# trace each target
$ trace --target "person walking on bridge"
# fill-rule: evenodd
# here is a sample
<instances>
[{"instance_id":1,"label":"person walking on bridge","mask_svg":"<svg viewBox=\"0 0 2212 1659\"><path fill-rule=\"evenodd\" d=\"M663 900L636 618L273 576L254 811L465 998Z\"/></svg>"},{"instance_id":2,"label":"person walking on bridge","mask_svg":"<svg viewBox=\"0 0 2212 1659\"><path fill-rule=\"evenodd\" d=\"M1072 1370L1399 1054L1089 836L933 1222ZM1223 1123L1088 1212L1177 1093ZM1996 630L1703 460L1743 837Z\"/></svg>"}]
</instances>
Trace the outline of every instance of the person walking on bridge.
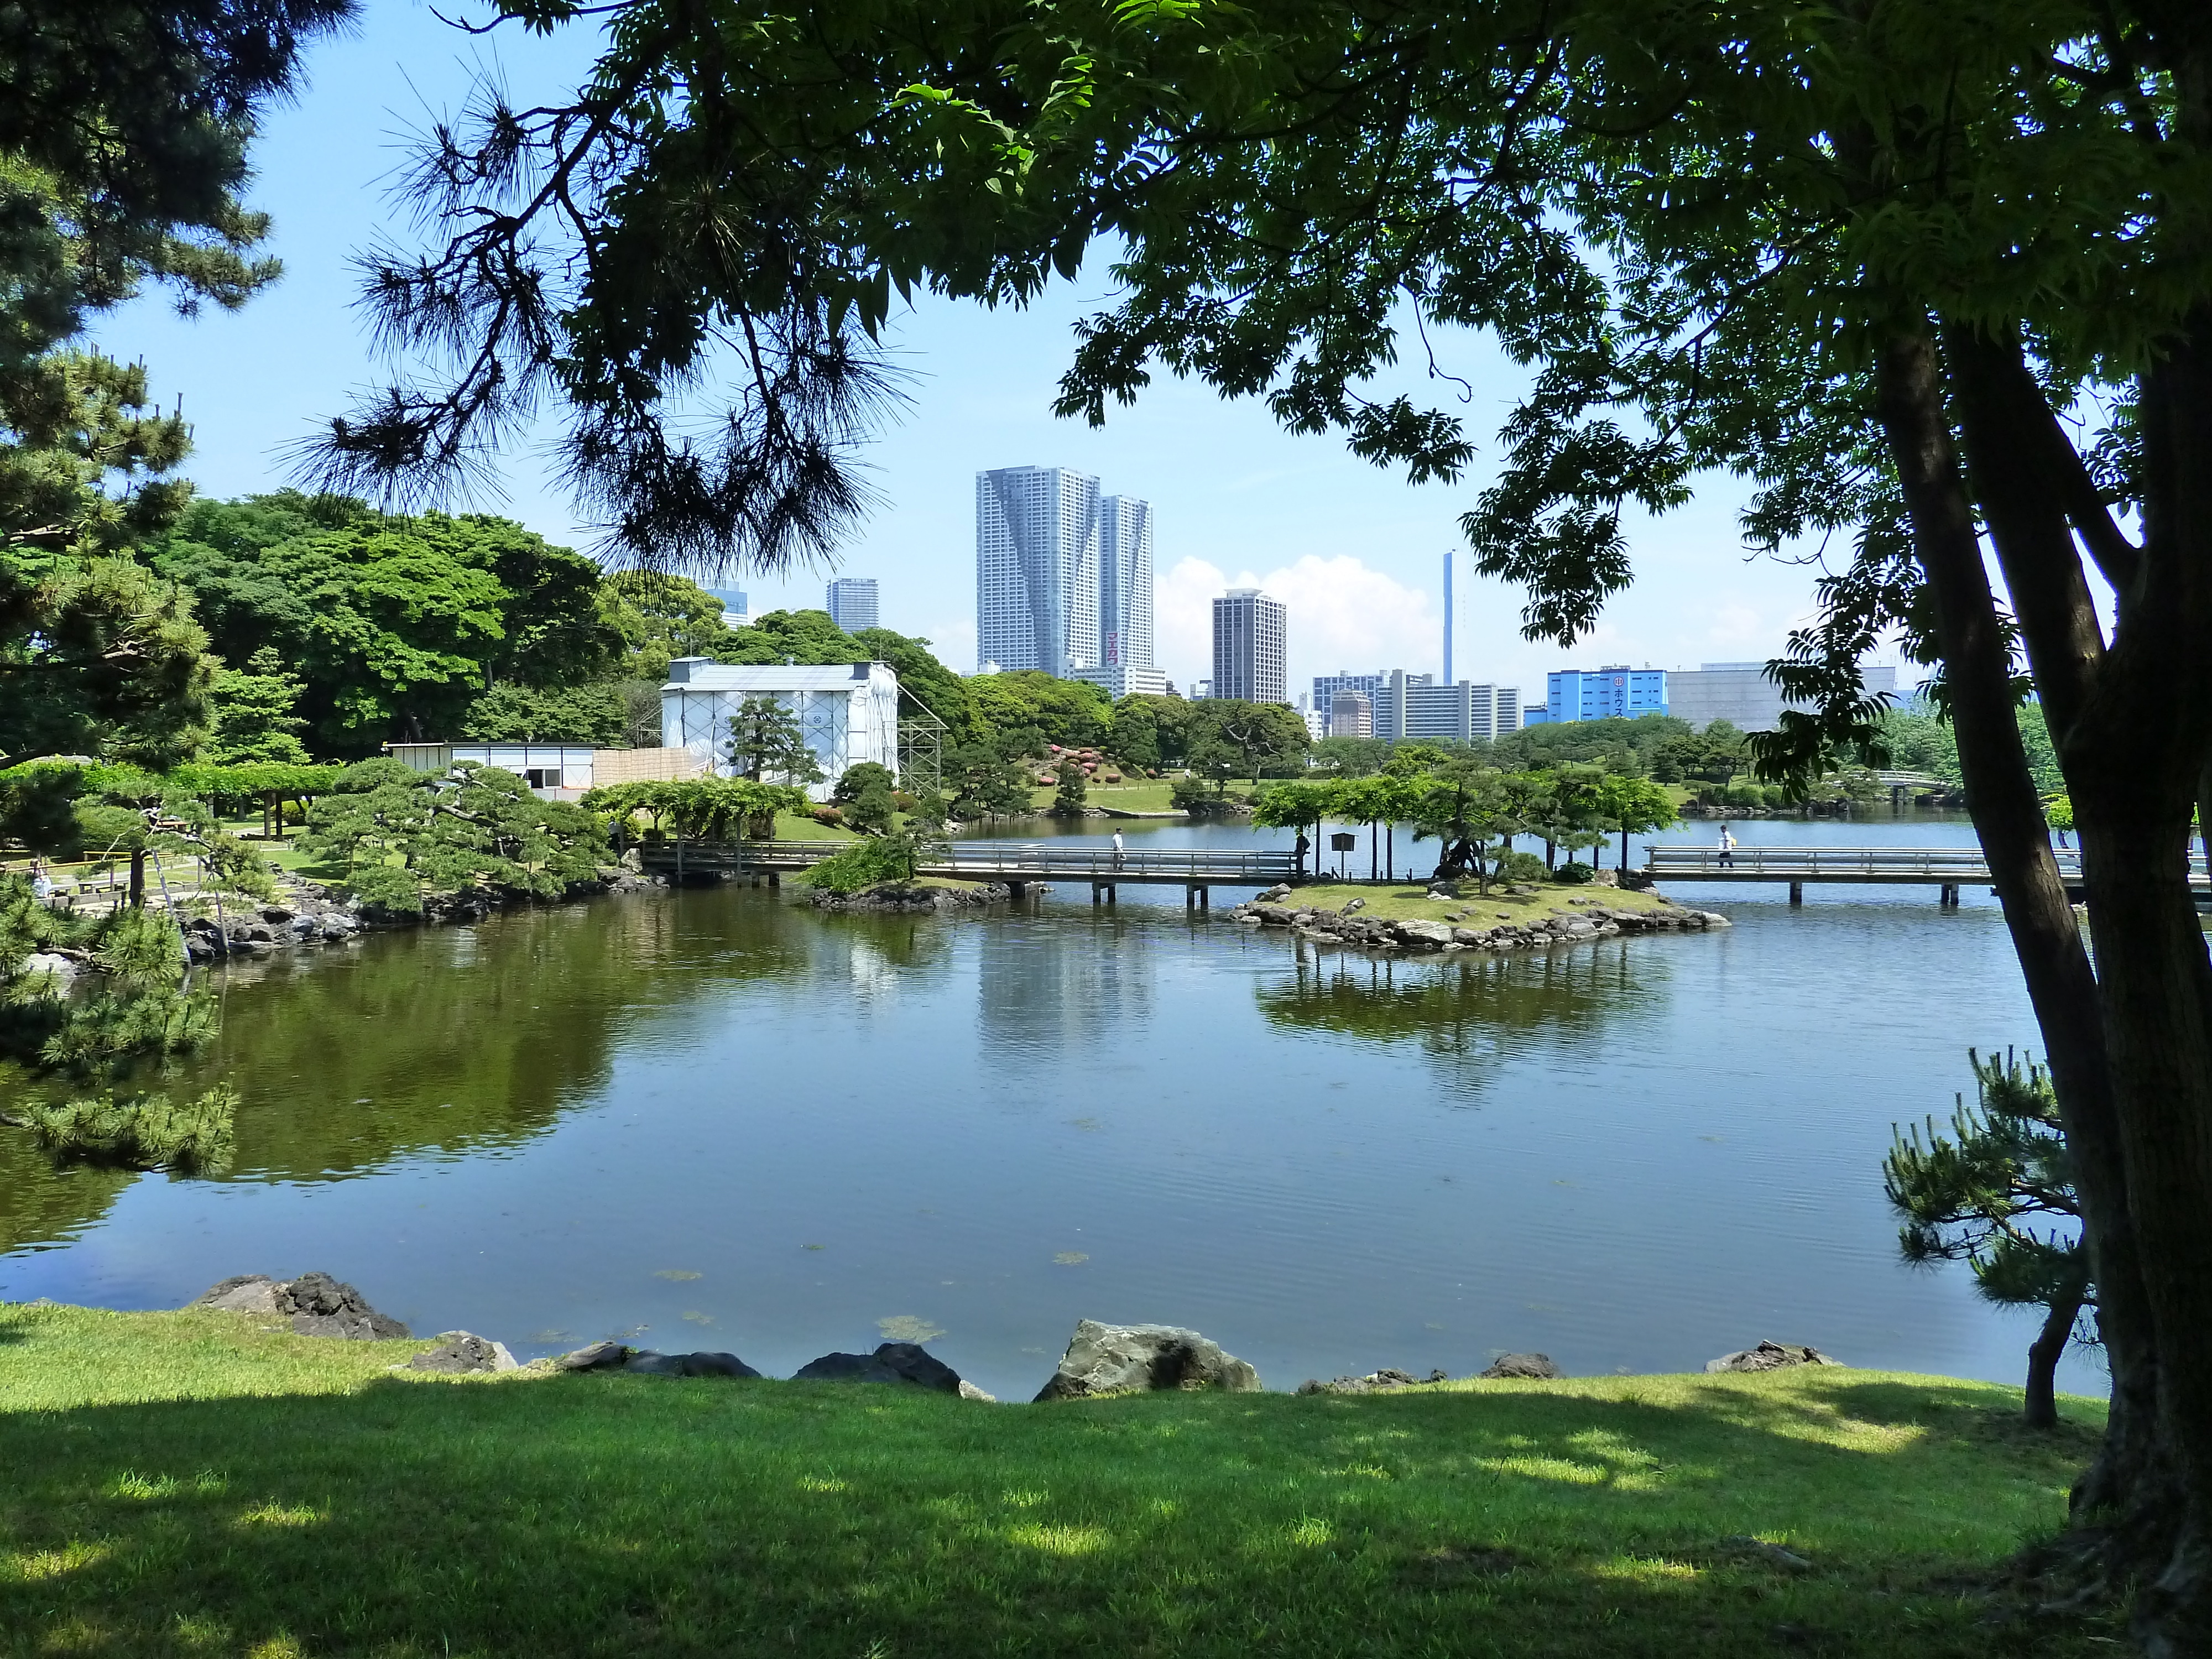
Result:
<instances>
[{"instance_id":1,"label":"person walking on bridge","mask_svg":"<svg viewBox=\"0 0 2212 1659\"><path fill-rule=\"evenodd\" d=\"M1725 820L1720 825L1718 845L1718 864L1723 867L1733 867L1732 854L1738 843L1730 831Z\"/></svg>"},{"instance_id":2,"label":"person walking on bridge","mask_svg":"<svg viewBox=\"0 0 2212 1659\"><path fill-rule=\"evenodd\" d=\"M1117 829L1114 833L1111 839L1114 868L1117 871L1123 869L1125 845L1122 833Z\"/></svg>"}]
</instances>

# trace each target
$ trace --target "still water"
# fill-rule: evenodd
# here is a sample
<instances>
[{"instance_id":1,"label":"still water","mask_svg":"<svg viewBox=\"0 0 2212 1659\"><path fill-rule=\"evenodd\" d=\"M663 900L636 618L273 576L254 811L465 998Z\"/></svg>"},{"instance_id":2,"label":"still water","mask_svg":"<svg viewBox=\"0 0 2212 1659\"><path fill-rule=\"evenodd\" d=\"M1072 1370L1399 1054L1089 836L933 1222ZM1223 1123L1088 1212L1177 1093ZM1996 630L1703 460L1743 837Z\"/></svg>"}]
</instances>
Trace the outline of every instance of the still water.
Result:
<instances>
[{"instance_id":1,"label":"still water","mask_svg":"<svg viewBox=\"0 0 2212 1659\"><path fill-rule=\"evenodd\" d=\"M1735 929L1493 959L1374 961L1182 914L1179 889L1095 915L1084 890L1064 888L1028 914L949 918L822 917L787 894L732 888L605 899L240 968L224 982L225 1036L199 1069L241 1089L236 1165L220 1181L52 1170L15 1134L0 1136L0 1297L173 1307L226 1274L328 1268L423 1333L459 1327L504 1339L526 1358L611 1334L663 1349L724 1348L776 1375L827 1351L922 1334L959 1370L1003 1397L1035 1392L1079 1316L1192 1325L1254 1362L1271 1387L1384 1365L1470 1373L1501 1350L1543 1350L1572 1372L1684 1369L1764 1337L1814 1343L1849 1362L2017 1380L2030 1322L1979 1304L1965 1272L1899 1266L1878 1176L1892 1122L1948 1113L1968 1047L2033 1042L2033 1029L1996 910L1979 896L1946 913L1923 890L1818 890L1796 911L1773 889L1682 889L1678 897L1731 914ZM1745 839L1956 841L1960 825L1753 823ZM1249 830L1173 825L1164 836L1249 840ZM2093 1365L2070 1362L2066 1387L2100 1389Z\"/></svg>"}]
</instances>

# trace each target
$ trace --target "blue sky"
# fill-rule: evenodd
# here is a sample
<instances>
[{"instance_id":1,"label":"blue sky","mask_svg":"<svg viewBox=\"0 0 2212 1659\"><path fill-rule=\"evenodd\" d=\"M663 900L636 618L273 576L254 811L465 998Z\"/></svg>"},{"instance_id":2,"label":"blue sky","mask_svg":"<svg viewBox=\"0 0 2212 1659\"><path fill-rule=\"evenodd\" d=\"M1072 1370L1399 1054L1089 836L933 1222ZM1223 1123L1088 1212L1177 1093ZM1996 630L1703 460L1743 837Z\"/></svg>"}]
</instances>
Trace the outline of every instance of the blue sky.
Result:
<instances>
[{"instance_id":1,"label":"blue sky","mask_svg":"<svg viewBox=\"0 0 2212 1659\"><path fill-rule=\"evenodd\" d=\"M911 375L911 406L866 455L886 503L841 552L842 573L879 580L884 625L931 638L954 667L974 666L974 473L995 465L1065 465L1097 474L1107 489L1156 504L1160 664L1180 685L1206 673L1210 598L1226 583L1258 582L1288 605L1291 691L1320 672L1440 666L1442 555L1459 543L1456 522L1496 464L1492 434L1519 381L1511 366L1471 337L1438 342L1445 366L1474 387L1465 410L1480 450L1472 474L1457 485L1414 488L1350 456L1336 439L1285 435L1260 405L1224 404L1204 388L1164 380L1098 431L1050 416L1053 387L1071 352L1069 325L1108 291L1097 262L1025 314L929 301L897 320L893 341ZM352 257L380 234L412 242L386 193L409 134L456 108L479 70L498 73L519 96L552 90L585 66L590 39L580 29L547 43L507 30L473 40L443 24L420 0L371 0L357 33L312 52L303 97L265 123L251 199L276 220L271 247L287 264L283 283L239 313L179 319L153 294L106 319L99 339L112 353L145 360L161 402L181 397L198 443L190 470L204 492L226 497L285 484L288 450L380 374L355 298ZM1706 480L1691 507L1629 526L1638 584L1613 602L1596 637L1571 653L1519 638L1517 594L1458 565L1456 673L1540 694L1546 670L1618 661L1673 667L1770 656L1808 610L1814 569L1746 558L1733 524L1742 491L1727 478ZM507 457L502 492L451 504L507 514L558 542L588 548L593 539L531 448ZM822 603L825 570L742 579L757 610ZM1403 368L1402 385L1418 396L1429 386L1424 369Z\"/></svg>"}]
</instances>

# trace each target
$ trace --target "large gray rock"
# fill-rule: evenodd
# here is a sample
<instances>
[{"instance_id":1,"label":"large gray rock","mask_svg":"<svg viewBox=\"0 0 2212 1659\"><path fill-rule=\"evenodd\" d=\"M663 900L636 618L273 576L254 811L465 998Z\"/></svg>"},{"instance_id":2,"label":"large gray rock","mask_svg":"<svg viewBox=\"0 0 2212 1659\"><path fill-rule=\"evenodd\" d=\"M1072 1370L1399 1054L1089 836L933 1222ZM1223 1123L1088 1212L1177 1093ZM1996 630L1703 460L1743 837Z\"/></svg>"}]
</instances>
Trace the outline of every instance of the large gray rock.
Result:
<instances>
[{"instance_id":1,"label":"large gray rock","mask_svg":"<svg viewBox=\"0 0 2212 1659\"><path fill-rule=\"evenodd\" d=\"M609 1339L589 1344L583 1347L558 1357L554 1362L558 1368L567 1370L588 1370L621 1367L626 1361L631 1352L626 1345Z\"/></svg>"},{"instance_id":2,"label":"large gray rock","mask_svg":"<svg viewBox=\"0 0 2212 1659\"><path fill-rule=\"evenodd\" d=\"M287 1319L295 1334L349 1340L407 1339L411 1334L403 1322L375 1311L356 1288L317 1271L290 1281L275 1280L265 1275L240 1275L222 1280L186 1306Z\"/></svg>"},{"instance_id":3,"label":"large gray rock","mask_svg":"<svg viewBox=\"0 0 2212 1659\"><path fill-rule=\"evenodd\" d=\"M68 957L52 952L33 952L25 958L21 972L25 977L39 975L50 975L55 990L67 990L78 977L81 970L77 963Z\"/></svg>"},{"instance_id":4,"label":"large gray rock","mask_svg":"<svg viewBox=\"0 0 2212 1659\"><path fill-rule=\"evenodd\" d=\"M1752 1348L1726 1354L1708 1362L1704 1368L1707 1373L1744 1372L1761 1372L1806 1364L1837 1365L1842 1363L1809 1346L1778 1344L1770 1340L1763 1340Z\"/></svg>"},{"instance_id":5,"label":"large gray rock","mask_svg":"<svg viewBox=\"0 0 2212 1659\"><path fill-rule=\"evenodd\" d=\"M1546 1355L1534 1352L1504 1354L1477 1375L1486 1379L1553 1380L1563 1376L1557 1365Z\"/></svg>"},{"instance_id":6,"label":"large gray rock","mask_svg":"<svg viewBox=\"0 0 2212 1659\"><path fill-rule=\"evenodd\" d=\"M503 1344L463 1331L443 1333L437 1346L414 1355L408 1363L410 1370L442 1374L467 1374L502 1372L518 1369L518 1364Z\"/></svg>"},{"instance_id":7,"label":"large gray rock","mask_svg":"<svg viewBox=\"0 0 2212 1659\"><path fill-rule=\"evenodd\" d=\"M1394 936L1400 941L1412 946L1432 949L1440 948L1454 942L1454 928L1444 922L1419 920L1403 920L1394 923L1392 930Z\"/></svg>"},{"instance_id":8,"label":"large gray rock","mask_svg":"<svg viewBox=\"0 0 2212 1659\"><path fill-rule=\"evenodd\" d=\"M908 1342L886 1342L867 1355L836 1352L823 1356L796 1372L793 1380L913 1384L937 1391L958 1395L963 1382L957 1373L917 1344Z\"/></svg>"},{"instance_id":9,"label":"large gray rock","mask_svg":"<svg viewBox=\"0 0 2212 1659\"><path fill-rule=\"evenodd\" d=\"M1167 1390L1256 1392L1262 1387L1254 1368L1194 1331L1161 1325L1110 1326L1091 1320L1080 1321L1057 1370L1036 1397L1036 1401L1130 1392Z\"/></svg>"}]
</instances>

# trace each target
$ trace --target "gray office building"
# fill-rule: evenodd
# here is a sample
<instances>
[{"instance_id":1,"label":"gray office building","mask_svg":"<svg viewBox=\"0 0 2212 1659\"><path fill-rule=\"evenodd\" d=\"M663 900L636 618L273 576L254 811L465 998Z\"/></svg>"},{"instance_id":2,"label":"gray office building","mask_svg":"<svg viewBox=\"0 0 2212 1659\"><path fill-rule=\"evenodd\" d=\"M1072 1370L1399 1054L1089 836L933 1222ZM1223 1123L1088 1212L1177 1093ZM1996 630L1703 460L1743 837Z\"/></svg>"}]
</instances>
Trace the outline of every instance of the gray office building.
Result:
<instances>
[{"instance_id":1,"label":"gray office building","mask_svg":"<svg viewBox=\"0 0 2212 1659\"><path fill-rule=\"evenodd\" d=\"M1449 739L1465 742L1494 739L1520 728L1521 715L1518 688L1460 682L1438 685L1432 676L1391 670L1374 697L1374 736L1394 739Z\"/></svg>"},{"instance_id":2,"label":"gray office building","mask_svg":"<svg viewBox=\"0 0 2212 1659\"><path fill-rule=\"evenodd\" d=\"M1672 670L1667 673L1667 713L1699 730L1716 720L1725 720L1745 732L1778 730L1784 708L1808 711L1812 705L1785 700L1779 688L1765 677L1764 662L1704 663L1698 671ZM1864 666L1861 672L1869 693L1895 693L1895 666Z\"/></svg>"},{"instance_id":3,"label":"gray office building","mask_svg":"<svg viewBox=\"0 0 2212 1659\"><path fill-rule=\"evenodd\" d=\"M1287 705L1285 654L1286 607L1255 588L1232 589L1212 602L1212 696L1223 699Z\"/></svg>"},{"instance_id":4,"label":"gray office building","mask_svg":"<svg viewBox=\"0 0 2212 1659\"><path fill-rule=\"evenodd\" d=\"M828 583L826 607L836 626L848 633L878 627L878 589L876 579L838 578Z\"/></svg>"},{"instance_id":5,"label":"gray office building","mask_svg":"<svg viewBox=\"0 0 2212 1659\"><path fill-rule=\"evenodd\" d=\"M1367 692L1355 690L1340 690L1331 695L1327 709L1327 736L1370 738L1375 733L1373 699Z\"/></svg>"}]
</instances>

